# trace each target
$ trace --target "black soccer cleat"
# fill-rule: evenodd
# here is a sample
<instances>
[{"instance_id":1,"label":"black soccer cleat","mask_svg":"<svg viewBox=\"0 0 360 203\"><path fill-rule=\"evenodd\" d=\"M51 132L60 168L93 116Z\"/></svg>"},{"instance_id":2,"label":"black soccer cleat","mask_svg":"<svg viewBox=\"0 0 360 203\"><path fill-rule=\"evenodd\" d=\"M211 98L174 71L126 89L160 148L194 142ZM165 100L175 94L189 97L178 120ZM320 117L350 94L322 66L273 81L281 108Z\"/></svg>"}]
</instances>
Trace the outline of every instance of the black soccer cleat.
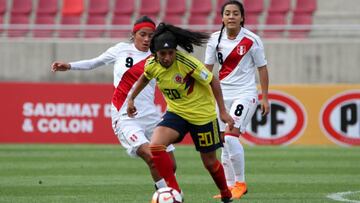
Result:
<instances>
[{"instance_id":1,"label":"black soccer cleat","mask_svg":"<svg viewBox=\"0 0 360 203\"><path fill-rule=\"evenodd\" d=\"M232 198L227 197L223 197L222 199L221 197L221 203L229 203L233 202Z\"/></svg>"}]
</instances>

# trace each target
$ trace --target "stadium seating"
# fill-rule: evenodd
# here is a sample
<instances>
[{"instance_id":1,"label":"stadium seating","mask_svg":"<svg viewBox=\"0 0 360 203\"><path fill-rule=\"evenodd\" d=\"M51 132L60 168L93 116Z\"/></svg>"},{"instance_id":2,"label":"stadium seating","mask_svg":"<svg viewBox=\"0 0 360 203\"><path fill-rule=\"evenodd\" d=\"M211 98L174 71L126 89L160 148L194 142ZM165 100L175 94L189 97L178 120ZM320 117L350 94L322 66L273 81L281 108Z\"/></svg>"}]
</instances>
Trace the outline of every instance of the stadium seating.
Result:
<instances>
[{"instance_id":1,"label":"stadium seating","mask_svg":"<svg viewBox=\"0 0 360 203\"><path fill-rule=\"evenodd\" d=\"M53 37L53 35L55 30L52 26L52 28L48 28L50 26L46 26L46 25L50 25L54 26L55 24L55 20L54 16L50 15L37 15L37 16L35 20L35 24L38 26L45 26L47 27L46 29L40 28L35 28L33 31L33 35L34 37L45 38Z\"/></svg>"},{"instance_id":2,"label":"stadium seating","mask_svg":"<svg viewBox=\"0 0 360 203\"><path fill-rule=\"evenodd\" d=\"M225 2L227 2L227 0L217 0L216 3L216 14L215 15L217 16L221 14L221 9Z\"/></svg>"},{"instance_id":3,"label":"stadium seating","mask_svg":"<svg viewBox=\"0 0 360 203\"><path fill-rule=\"evenodd\" d=\"M243 4L244 6L245 12L249 14L251 13L253 15L258 14L258 15L263 12L264 8L264 0L243 0Z\"/></svg>"},{"instance_id":4,"label":"stadium seating","mask_svg":"<svg viewBox=\"0 0 360 203\"><path fill-rule=\"evenodd\" d=\"M258 32L259 18L259 14L253 14L249 13L251 14L245 14L245 27L246 27L253 32L256 33Z\"/></svg>"},{"instance_id":5,"label":"stadium seating","mask_svg":"<svg viewBox=\"0 0 360 203\"><path fill-rule=\"evenodd\" d=\"M113 16L112 22L111 22L113 26L130 26L132 23L131 17L130 17L126 15L122 16L123 15L115 15L117 16ZM129 30L125 30L115 29L110 30L109 36L112 38L121 38L129 36L129 33L130 27Z\"/></svg>"},{"instance_id":6,"label":"stadium seating","mask_svg":"<svg viewBox=\"0 0 360 203\"><path fill-rule=\"evenodd\" d=\"M81 15L83 12L84 8L84 4L83 0L63 0L63 3L62 14L66 16L67 15Z\"/></svg>"},{"instance_id":7,"label":"stadium seating","mask_svg":"<svg viewBox=\"0 0 360 203\"><path fill-rule=\"evenodd\" d=\"M129 30L126 26L131 27L135 19L143 15L147 15L155 21L160 20L173 24L182 26L191 25L190 28L194 28L194 25L203 25L212 26L211 30L206 29L201 31L214 31L220 29L222 21L221 11L221 7L228 0L61 0L0 0L0 23L4 25L0 30L0 36L24 37L119 37L128 36ZM245 26L256 33L258 32L259 24L272 25L311 25L317 6L316 0L242 0L245 10ZM274 30L266 29L266 25L264 30L260 30L265 37L280 37L286 34L285 29ZM290 37L308 37L309 29L301 29L288 32ZM74 29L70 29L64 25L75 25ZM115 27L119 25L124 25L124 27ZM51 25L48 29L45 25ZM6 27L9 30L1 30ZM116 28L113 32L111 28ZM33 30L29 30L31 26Z\"/></svg>"},{"instance_id":8,"label":"stadium seating","mask_svg":"<svg viewBox=\"0 0 360 203\"><path fill-rule=\"evenodd\" d=\"M8 36L11 37L26 37L29 31L29 19L28 15L16 14L18 15L12 14L10 17L10 23L12 26L16 26L16 28L10 28L8 31ZM21 26L22 27L17 27L17 26Z\"/></svg>"},{"instance_id":9,"label":"stadium seating","mask_svg":"<svg viewBox=\"0 0 360 203\"><path fill-rule=\"evenodd\" d=\"M142 0L141 2L139 14L141 16L145 15L149 17L155 21L156 21L157 17L161 10L161 7L160 0Z\"/></svg>"},{"instance_id":10,"label":"stadium seating","mask_svg":"<svg viewBox=\"0 0 360 203\"><path fill-rule=\"evenodd\" d=\"M268 13L266 20L266 24L271 26L282 26L286 25L286 15L283 13ZM265 29L263 32L263 36L267 38L279 38L283 36L284 34L285 29L283 28L278 28L274 29Z\"/></svg>"},{"instance_id":11,"label":"stadium seating","mask_svg":"<svg viewBox=\"0 0 360 203\"><path fill-rule=\"evenodd\" d=\"M86 22L86 25L93 26L102 26L106 25L106 19L107 15L109 12L109 0L89 0L88 15ZM105 29L95 28L94 29L90 28L91 29L86 29L84 32L84 37L91 38L97 37L101 37L105 34Z\"/></svg>"},{"instance_id":12,"label":"stadium seating","mask_svg":"<svg viewBox=\"0 0 360 203\"><path fill-rule=\"evenodd\" d=\"M75 38L79 37L81 31L80 28L76 28L74 27L78 27L81 23L81 16L79 15L63 15L61 21L61 25L66 26L73 26L74 28L64 28L59 30L59 37L66 38Z\"/></svg>"},{"instance_id":13,"label":"stadium seating","mask_svg":"<svg viewBox=\"0 0 360 203\"><path fill-rule=\"evenodd\" d=\"M101 15L89 15L86 22L86 25L93 26L100 26L97 28L87 28L84 32L84 37L89 38L96 38L103 37L106 31L104 28L100 28L105 25L106 25L105 17Z\"/></svg>"},{"instance_id":14,"label":"stadium seating","mask_svg":"<svg viewBox=\"0 0 360 203\"><path fill-rule=\"evenodd\" d=\"M296 4L294 9L294 13L309 13L313 14L314 12L317 8L317 0L296 0Z\"/></svg>"},{"instance_id":15,"label":"stadium seating","mask_svg":"<svg viewBox=\"0 0 360 203\"><path fill-rule=\"evenodd\" d=\"M183 16L185 15L186 9L186 1L184 0L178 0L174 1L170 0L167 0L165 10L165 15L163 21L167 22L172 24L179 25L183 24Z\"/></svg>"},{"instance_id":16,"label":"stadium seating","mask_svg":"<svg viewBox=\"0 0 360 203\"><path fill-rule=\"evenodd\" d=\"M81 32L79 28L75 28L77 24L78 25L81 25L82 13L83 15L84 8L84 4L83 0L63 0L63 2L62 15L60 24L63 26L74 26L74 28L63 28L59 30L59 37L66 38L74 38L79 37L80 33Z\"/></svg>"},{"instance_id":17,"label":"stadium seating","mask_svg":"<svg viewBox=\"0 0 360 203\"><path fill-rule=\"evenodd\" d=\"M57 0L39 0L37 6L36 14L35 19L35 24L41 26L50 25L54 26L56 22L55 23L55 19L59 9L58 2ZM52 37L55 30L54 28L45 29L35 28L33 31L33 36L36 37Z\"/></svg>"},{"instance_id":18,"label":"stadium seating","mask_svg":"<svg viewBox=\"0 0 360 203\"><path fill-rule=\"evenodd\" d=\"M306 13L295 13L293 16L291 23L293 25L299 25L308 26L312 25L312 18L313 18L312 14ZM289 31L289 37L292 38L306 38L311 30L312 29L308 27L308 28L292 30Z\"/></svg>"},{"instance_id":19,"label":"stadium seating","mask_svg":"<svg viewBox=\"0 0 360 203\"><path fill-rule=\"evenodd\" d=\"M291 8L291 4L290 0L270 0L270 4L268 10L268 14L273 13L280 13L285 14L289 12Z\"/></svg>"},{"instance_id":20,"label":"stadium seating","mask_svg":"<svg viewBox=\"0 0 360 203\"><path fill-rule=\"evenodd\" d=\"M116 0L115 3L114 11L114 15L126 15L130 16L134 13L135 9L135 7L134 0Z\"/></svg>"},{"instance_id":21,"label":"stadium seating","mask_svg":"<svg viewBox=\"0 0 360 203\"><path fill-rule=\"evenodd\" d=\"M189 21L188 19L188 24L193 25L207 25L209 21L208 19L210 14L211 14L213 8L212 5L212 1L210 0L195 0L197 1L192 1L190 12Z\"/></svg>"},{"instance_id":22,"label":"stadium seating","mask_svg":"<svg viewBox=\"0 0 360 203\"><path fill-rule=\"evenodd\" d=\"M0 0L0 24L3 24L4 20L4 15L6 11L6 0ZM0 29L0 33L4 31L3 30L1 26Z\"/></svg>"},{"instance_id":23,"label":"stadium seating","mask_svg":"<svg viewBox=\"0 0 360 203\"><path fill-rule=\"evenodd\" d=\"M30 14L32 10L32 1L30 0L13 0L12 6L11 7L10 20L10 24L14 26L21 26L14 29L10 28L8 31L8 36L11 37L24 37L28 34L29 30L29 22Z\"/></svg>"}]
</instances>

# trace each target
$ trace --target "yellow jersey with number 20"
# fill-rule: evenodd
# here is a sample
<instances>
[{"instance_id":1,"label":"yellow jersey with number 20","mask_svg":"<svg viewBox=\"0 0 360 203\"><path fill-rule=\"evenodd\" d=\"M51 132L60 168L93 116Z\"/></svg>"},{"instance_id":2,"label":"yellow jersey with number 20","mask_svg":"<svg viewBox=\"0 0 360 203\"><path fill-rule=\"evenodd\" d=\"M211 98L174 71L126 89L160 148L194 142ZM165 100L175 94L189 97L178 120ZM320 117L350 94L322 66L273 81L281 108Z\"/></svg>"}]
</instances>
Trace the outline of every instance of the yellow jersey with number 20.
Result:
<instances>
[{"instance_id":1,"label":"yellow jersey with number 20","mask_svg":"<svg viewBox=\"0 0 360 203\"><path fill-rule=\"evenodd\" d=\"M189 54L178 51L176 53L176 59L172 65L168 68L163 67L154 57L149 58L146 63L144 73L145 77L150 80L155 77L158 86L165 98L167 105L167 110L180 116L191 124L200 125L208 123L216 118L215 99L212 91L210 85L213 75L199 60Z\"/></svg>"}]
</instances>

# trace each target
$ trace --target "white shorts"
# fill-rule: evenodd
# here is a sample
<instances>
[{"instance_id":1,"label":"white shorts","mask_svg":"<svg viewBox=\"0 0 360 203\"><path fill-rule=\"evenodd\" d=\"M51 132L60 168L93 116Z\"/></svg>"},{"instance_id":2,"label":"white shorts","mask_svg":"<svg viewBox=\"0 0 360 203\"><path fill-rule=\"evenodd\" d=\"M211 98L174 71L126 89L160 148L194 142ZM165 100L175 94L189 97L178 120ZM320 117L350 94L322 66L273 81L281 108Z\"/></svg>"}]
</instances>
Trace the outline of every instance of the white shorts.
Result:
<instances>
[{"instance_id":1,"label":"white shorts","mask_svg":"<svg viewBox=\"0 0 360 203\"><path fill-rule=\"evenodd\" d=\"M129 119L119 120L117 122L113 122L113 129L121 144L126 150L128 154L132 157L137 157L136 153L138 148L142 145L150 142L152 134L154 129L161 119L157 113L155 114L151 114L145 117ZM167 149L168 152L176 150L173 145L169 145Z\"/></svg>"},{"instance_id":2,"label":"white shorts","mask_svg":"<svg viewBox=\"0 0 360 203\"><path fill-rule=\"evenodd\" d=\"M234 120L235 124L234 125L235 128L239 128L240 132L243 133L246 131L246 127L251 120L253 115L254 114L258 104L258 100L257 97L244 95L241 99L229 100L224 100L226 110ZM226 127L226 124L221 121L219 117L218 118L219 122L220 132L224 132Z\"/></svg>"}]
</instances>

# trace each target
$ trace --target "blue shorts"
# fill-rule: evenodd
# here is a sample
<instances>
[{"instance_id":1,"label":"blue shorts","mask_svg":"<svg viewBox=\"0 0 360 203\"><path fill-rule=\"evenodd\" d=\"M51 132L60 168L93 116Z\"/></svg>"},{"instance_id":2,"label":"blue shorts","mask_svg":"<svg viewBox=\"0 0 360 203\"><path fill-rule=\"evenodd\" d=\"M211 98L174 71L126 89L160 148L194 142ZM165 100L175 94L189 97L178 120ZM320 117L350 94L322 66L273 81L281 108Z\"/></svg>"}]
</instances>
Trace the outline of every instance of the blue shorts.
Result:
<instances>
[{"instance_id":1,"label":"blue shorts","mask_svg":"<svg viewBox=\"0 0 360 203\"><path fill-rule=\"evenodd\" d=\"M201 125L195 125L190 123L181 117L174 113L167 111L164 115L162 121L157 126L163 126L168 127L175 130L179 133L179 139L175 142L181 142L187 133L189 132L195 145L197 151L206 153L207 152L215 151L217 149L223 146L222 142L220 140L220 136L217 118L207 124Z\"/></svg>"}]
</instances>

